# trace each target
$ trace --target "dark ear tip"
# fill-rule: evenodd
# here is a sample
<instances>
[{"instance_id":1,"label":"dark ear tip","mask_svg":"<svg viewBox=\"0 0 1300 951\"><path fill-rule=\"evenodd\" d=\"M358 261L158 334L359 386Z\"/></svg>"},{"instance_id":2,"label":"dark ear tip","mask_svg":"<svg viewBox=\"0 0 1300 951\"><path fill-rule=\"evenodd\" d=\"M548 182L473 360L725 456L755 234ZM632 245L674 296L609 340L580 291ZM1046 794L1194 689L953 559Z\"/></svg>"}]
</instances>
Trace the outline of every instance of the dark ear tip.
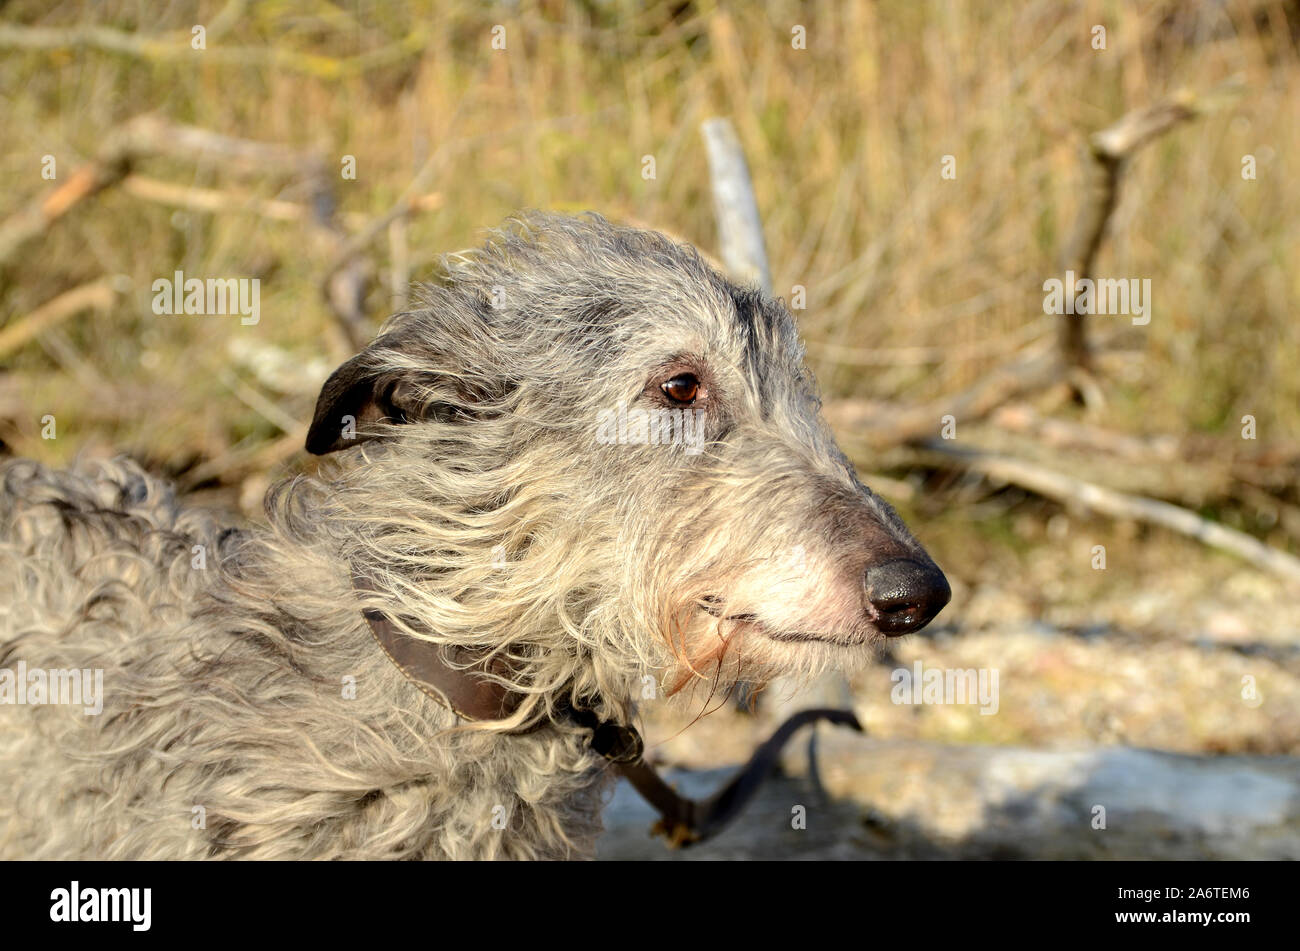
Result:
<instances>
[{"instance_id":1,"label":"dark ear tip","mask_svg":"<svg viewBox=\"0 0 1300 951\"><path fill-rule=\"evenodd\" d=\"M305 447L308 452L315 455L325 455L338 448L340 443L339 434L336 429L326 424L328 406L318 405L317 410L309 427L305 442Z\"/></svg>"},{"instance_id":2,"label":"dark ear tip","mask_svg":"<svg viewBox=\"0 0 1300 951\"><path fill-rule=\"evenodd\" d=\"M365 366L365 354L360 354L348 360L334 371L323 384L306 438L305 449L313 455L324 455L345 448L349 443L342 438L340 426L344 414L359 415L358 407L370 398L373 381Z\"/></svg>"},{"instance_id":3,"label":"dark ear tip","mask_svg":"<svg viewBox=\"0 0 1300 951\"><path fill-rule=\"evenodd\" d=\"M324 455L343 450L363 440L360 435L345 434L341 427L342 417L337 415L339 407L323 406L311 423L306 438L305 447L308 452L315 455Z\"/></svg>"},{"instance_id":4,"label":"dark ear tip","mask_svg":"<svg viewBox=\"0 0 1300 951\"><path fill-rule=\"evenodd\" d=\"M307 436L305 447L308 452L315 455L326 455L335 449L335 442L330 440L313 425Z\"/></svg>"}]
</instances>

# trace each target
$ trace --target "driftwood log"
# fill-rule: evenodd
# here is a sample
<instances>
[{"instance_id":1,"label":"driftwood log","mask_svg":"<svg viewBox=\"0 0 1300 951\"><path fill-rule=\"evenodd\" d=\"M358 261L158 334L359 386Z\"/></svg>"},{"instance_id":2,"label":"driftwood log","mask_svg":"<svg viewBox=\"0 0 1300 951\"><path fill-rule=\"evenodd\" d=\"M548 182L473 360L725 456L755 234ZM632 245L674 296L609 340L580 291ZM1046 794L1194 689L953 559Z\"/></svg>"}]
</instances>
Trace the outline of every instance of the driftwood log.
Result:
<instances>
[{"instance_id":1,"label":"driftwood log","mask_svg":"<svg viewBox=\"0 0 1300 951\"><path fill-rule=\"evenodd\" d=\"M818 731L818 783L809 781L807 755L798 746L787 750L783 764L790 778L770 781L735 826L689 853L671 853L645 837L646 812L628 789L619 788L604 816L606 833L597 850L600 857L625 859L810 858L857 859L963 858L968 859L1232 859L1300 859L1300 761L1286 756L1195 756L1121 747L1058 751L988 746L953 746L876 740L841 731ZM729 770L685 771L667 774L687 795L716 786Z\"/></svg>"}]
</instances>

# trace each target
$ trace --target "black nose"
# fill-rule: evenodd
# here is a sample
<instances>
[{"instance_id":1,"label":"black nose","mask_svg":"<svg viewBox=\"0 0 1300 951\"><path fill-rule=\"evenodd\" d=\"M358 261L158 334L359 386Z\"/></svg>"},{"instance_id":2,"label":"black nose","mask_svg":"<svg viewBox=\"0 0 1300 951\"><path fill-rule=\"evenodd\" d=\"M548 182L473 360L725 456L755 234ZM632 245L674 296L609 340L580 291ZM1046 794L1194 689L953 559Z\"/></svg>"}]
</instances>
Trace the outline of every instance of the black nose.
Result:
<instances>
[{"instance_id":1,"label":"black nose","mask_svg":"<svg viewBox=\"0 0 1300 951\"><path fill-rule=\"evenodd\" d=\"M865 577L866 596L875 615L874 624L880 632L890 636L918 631L931 621L951 599L951 589L943 573L934 565L906 559L899 559L868 568Z\"/></svg>"}]
</instances>

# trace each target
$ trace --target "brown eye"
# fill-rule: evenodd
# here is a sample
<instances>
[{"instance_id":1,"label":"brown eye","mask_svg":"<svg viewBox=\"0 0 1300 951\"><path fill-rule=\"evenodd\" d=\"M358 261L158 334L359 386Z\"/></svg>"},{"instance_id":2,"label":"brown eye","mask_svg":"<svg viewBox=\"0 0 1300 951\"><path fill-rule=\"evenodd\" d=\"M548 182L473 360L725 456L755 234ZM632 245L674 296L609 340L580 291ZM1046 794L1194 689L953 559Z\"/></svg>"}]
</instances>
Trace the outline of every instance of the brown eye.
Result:
<instances>
[{"instance_id":1,"label":"brown eye","mask_svg":"<svg viewBox=\"0 0 1300 951\"><path fill-rule=\"evenodd\" d=\"M700 386L698 378L694 374L684 373L670 379L662 384L661 389L669 398L675 402L683 404L692 404L699 394Z\"/></svg>"}]
</instances>

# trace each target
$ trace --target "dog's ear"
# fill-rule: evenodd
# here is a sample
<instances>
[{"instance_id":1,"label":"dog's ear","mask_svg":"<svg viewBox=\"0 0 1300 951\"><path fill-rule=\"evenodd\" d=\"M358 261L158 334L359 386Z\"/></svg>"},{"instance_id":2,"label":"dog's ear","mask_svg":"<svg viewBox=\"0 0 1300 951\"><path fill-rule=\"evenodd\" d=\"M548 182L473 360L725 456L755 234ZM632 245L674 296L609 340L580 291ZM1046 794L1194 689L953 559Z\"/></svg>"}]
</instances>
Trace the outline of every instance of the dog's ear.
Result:
<instances>
[{"instance_id":1,"label":"dog's ear","mask_svg":"<svg viewBox=\"0 0 1300 951\"><path fill-rule=\"evenodd\" d=\"M322 387L306 440L308 452L321 455L345 449L383 434L386 428L374 424L398 424L437 420L445 422L473 420L512 390L512 384L499 378L499 339L489 326L490 305L450 288L426 286L420 289L422 308L396 315L368 347L334 371Z\"/></svg>"},{"instance_id":2,"label":"dog's ear","mask_svg":"<svg viewBox=\"0 0 1300 951\"><path fill-rule=\"evenodd\" d=\"M320 455L348 448L375 436L371 425L377 422L403 423L419 418L423 406L418 395L420 388L413 372L397 369L392 361L383 358L401 351L400 341L381 339L336 369L322 387L305 445L309 452Z\"/></svg>"}]
</instances>

